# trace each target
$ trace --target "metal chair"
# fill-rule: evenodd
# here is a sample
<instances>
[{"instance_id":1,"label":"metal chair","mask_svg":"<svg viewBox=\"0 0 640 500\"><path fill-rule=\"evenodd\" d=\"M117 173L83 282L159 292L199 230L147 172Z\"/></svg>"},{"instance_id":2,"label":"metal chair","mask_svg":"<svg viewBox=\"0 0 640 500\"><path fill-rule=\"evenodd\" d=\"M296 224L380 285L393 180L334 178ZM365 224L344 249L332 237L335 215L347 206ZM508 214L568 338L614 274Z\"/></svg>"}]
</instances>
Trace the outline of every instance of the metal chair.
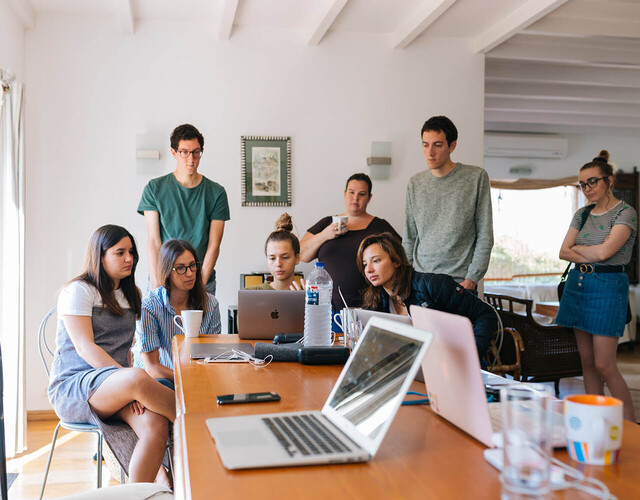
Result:
<instances>
[{"instance_id":1,"label":"metal chair","mask_svg":"<svg viewBox=\"0 0 640 500\"><path fill-rule=\"evenodd\" d=\"M60 420L54 431L42 486L39 499L43 498L45 487L58 434L60 427L70 431L85 432L90 432L96 434L97 440L97 488L102 488L102 452L103 436L99 427L93 424L81 423L73 423ZM46 326L48 321L56 312L56 307L54 307L44 317L39 327L38 336L38 345L40 356L48 378L50 375L49 363L46 357L46 352L52 359L55 353L48 345L46 337Z\"/></svg>"}]
</instances>

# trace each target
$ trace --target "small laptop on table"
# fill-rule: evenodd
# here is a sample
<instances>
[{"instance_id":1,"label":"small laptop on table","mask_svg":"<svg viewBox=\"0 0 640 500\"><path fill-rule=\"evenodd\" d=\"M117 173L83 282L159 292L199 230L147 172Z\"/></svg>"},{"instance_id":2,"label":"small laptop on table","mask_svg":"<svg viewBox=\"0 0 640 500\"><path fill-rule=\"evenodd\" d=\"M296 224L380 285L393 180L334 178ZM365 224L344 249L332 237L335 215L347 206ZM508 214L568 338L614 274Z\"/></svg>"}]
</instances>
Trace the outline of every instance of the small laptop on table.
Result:
<instances>
[{"instance_id":1,"label":"small laptop on table","mask_svg":"<svg viewBox=\"0 0 640 500\"><path fill-rule=\"evenodd\" d=\"M302 333L304 329L305 290L238 290L238 333L240 339L267 339L272 340L277 333Z\"/></svg>"},{"instance_id":2,"label":"small laptop on table","mask_svg":"<svg viewBox=\"0 0 640 500\"><path fill-rule=\"evenodd\" d=\"M373 318L368 324L354 351L342 371L321 411L308 411L229 417L210 418L206 422L223 464L228 469L242 469L342 463L367 461L373 458L386 434L431 342L432 334L401 323Z\"/></svg>"}]
</instances>

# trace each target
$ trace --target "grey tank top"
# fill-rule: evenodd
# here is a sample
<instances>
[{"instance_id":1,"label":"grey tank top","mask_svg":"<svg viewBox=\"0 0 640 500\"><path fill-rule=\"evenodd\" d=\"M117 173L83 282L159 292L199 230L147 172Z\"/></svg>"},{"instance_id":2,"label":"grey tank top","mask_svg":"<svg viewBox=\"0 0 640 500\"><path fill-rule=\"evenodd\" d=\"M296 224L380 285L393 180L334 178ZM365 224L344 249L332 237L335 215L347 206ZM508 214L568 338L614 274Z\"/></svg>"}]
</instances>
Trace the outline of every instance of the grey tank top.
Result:
<instances>
[{"instance_id":1,"label":"grey tank top","mask_svg":"<svg viewBox=\"0 0 640 500\"><path fill-rule=\"evenodd\" d=\"M101 307L93 307L91 319L94 336L94 342L123 367L129 367L129 359L128 354L132 344L135 331L135 314L133 310L126 308L124 316L118 316ZM60 317L57 326L56 348L50 379L51 384L55 385L55 381L60 381L79 372L95 369L76 353L77 352L70 338L63 321Z\"/></svg>"}]
</instances>

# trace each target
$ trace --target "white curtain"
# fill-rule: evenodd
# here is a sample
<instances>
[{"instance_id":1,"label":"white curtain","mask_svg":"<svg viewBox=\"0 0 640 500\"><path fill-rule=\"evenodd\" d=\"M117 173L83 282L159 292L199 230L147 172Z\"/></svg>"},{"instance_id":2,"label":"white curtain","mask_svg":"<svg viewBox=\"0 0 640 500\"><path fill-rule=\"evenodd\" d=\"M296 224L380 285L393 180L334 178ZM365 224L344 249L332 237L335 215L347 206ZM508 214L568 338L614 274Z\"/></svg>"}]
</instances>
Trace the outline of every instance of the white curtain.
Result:
<instances>
[{"instance_id":1,"label":"white curtain","mask_svg":"<svg viewBox=\"0 0 640 500\"><path fill-rule=\"evenodd\" d=\"M14 80L10 74L0 70L0 79L11 88L0 91L0 165L3 171L2 194L2 266L1 325L0 338L2 354L4 389L4 416L7 458L25 450L26 438L25 379L24 279L25 267L24 156L24 85Z\"/></svg>"}]
</instances>

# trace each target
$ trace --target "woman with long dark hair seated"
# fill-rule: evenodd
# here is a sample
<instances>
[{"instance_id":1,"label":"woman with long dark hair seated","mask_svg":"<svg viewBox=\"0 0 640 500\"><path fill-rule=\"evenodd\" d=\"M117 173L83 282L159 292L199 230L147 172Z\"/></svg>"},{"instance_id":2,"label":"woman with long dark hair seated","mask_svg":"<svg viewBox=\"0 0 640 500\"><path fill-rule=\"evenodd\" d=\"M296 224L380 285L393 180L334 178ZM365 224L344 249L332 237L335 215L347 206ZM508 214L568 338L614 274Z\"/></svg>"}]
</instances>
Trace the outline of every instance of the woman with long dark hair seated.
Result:
<instances>
[{"instance_id":1,"label":"woman with long dark hair seated","mask_svg":"<svg viewBox=\"0 0 640 500\"><path fill-rule=\"evenodd\" d=\"M143 370L129 367L129 354L135 331L135 321L141 310L141 295L133 280L139 256L134 239L126 229L115 225L101 226L94 234L88 248L86 265L83 273L65 285L58 299L57 309L58 319L56 345L48 392L50 401L58 416L64 421L78 423L94 423L100 427L107 442L132 482L169 482L166 470L161 465L165 450L170 423L175 419L175 393L156 381ZM125 422L127 427L116 421Z\"/></svg>"},{"instance_id":2,"label":"woman with long dark hair seated","mask_svg":"<svg viewBox=\"0 0 640 500\"><path fill-rule=\"evenodd\" d=\"M143 368L153 377L162 381L173 389L173 373L172 340L174 336L183 333L173 321L174 315L180 315L183 310L203 310L203 315L199 334L220 334L221 326L218 300L206 291L201 274L201 264L197 261L195 249L185 240L172 239L165 242L160 249L158 264L158 277L161 284L159 288L150 291L148 296L142 301L142 314L136 330L136 344L134 348L134 366Z\"/></svg>"},{"instance_id":3,"label":"woman with long dark hair seated","mask_svg":"<svg viewBox=\"0 0 640 500\"><path fill-rule=\"evenodd\" d=\"M361 272L368 281L368 285L364 292L362 308L403 315L409 315L409 305L417 305L467 317L472 323L479 356L483 358L498 326L496 314L490 306L466 290L451 277L443 274L423 273L414 271L409 263L400 240L390 233L383 233L366 237L361 243L358 251L357 264Z\"/></svg>"}]
</instances>

